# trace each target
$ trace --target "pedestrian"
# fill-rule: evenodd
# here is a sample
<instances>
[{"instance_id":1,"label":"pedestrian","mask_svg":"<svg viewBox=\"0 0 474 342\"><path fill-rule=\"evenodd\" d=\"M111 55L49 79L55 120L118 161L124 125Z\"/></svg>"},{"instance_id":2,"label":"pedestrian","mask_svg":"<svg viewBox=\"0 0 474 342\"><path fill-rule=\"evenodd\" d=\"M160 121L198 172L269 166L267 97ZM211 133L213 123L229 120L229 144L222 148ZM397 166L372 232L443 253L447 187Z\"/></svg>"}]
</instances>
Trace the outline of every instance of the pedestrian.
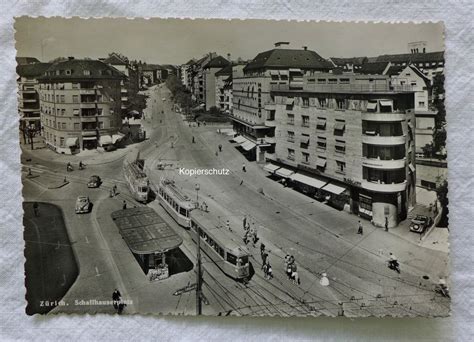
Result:
<instances>
[{"instance_id":1,"label":"pedestrian","mask_svg":"<svg viewBox=\"0 0 474 342\"><path fill-rule=\"evenodd\" d=\"M123 210L126 210L127 208L127 204L125 200L123 200Z\"/></svg>"},{"instance_id":2,"label":"pedestrian","mask_svg":"<svg viewBox=\"0 0 474 342\"><path fill-rule=\"evenodd\" d=\"M266 264L268 261L268 253L264 252L261 254L262 260L262 264Z\"/></svg>"},{"instance_id":3,"label":"pedestrian","mask_svg":"<svg viewBox=\"0 0 474 342\"><path fill-rule=\"evenodd\" d=\"M197 125L199 128L200 126L200 122L198 120Z\"/></svg>"},{"instance_id":4,"label":"pedestrian","mask_svg":"<svg viewBox=\"0 0 474 342\"><path fill-rule=\"evenodd\" d=\"M243 184L243 180L242 179L239 185L241 186Z\"/></svg>"},{"instance_id":5,"label":"pedestrian","mask_svg":"<svg viewBox=\"0 0 474 342\"><path fill-rule=\"evenodd\" d=\"M300 283L299 275L297 271L294 271L292 274L292 280L293 284L297 285L301 284Z\"/></svg>"},{"instance_id":6,"label":"pedestrian","mask_svg":"<svg viewBox=\"0 0 474 342\"><path fill-rule=\"evenodd\" d=\"M38 217L39 215L39 206L38 202L34 202L33 207L35 217Z\"/></svg>"},{"instance_id":7,"label":"pedestrian","mask_svg":"<svg viewBox=\"0 0 474 342\"><path fill-rule=\"evenodd\" d=\"M359 219L358 224L358 229L357 234L363 235L363 227L361 222Z\"/></svg>"},{"instance_id":8,"label":"pedestrian","mask_svg":"<svg viewBox=\"0 0 474 342\"><path fill-rule=\"evenodd\" d=\"M246 167L245 162L242 166L242 171L245 172L246 172Z\"/></svg>"},{"instance_id":9,"label":"pedestrian","mask_svg":"<svg viewBox=\"0 0 474 342\"><path fill-rule=\"evenodd\" d=\"M112 198L114 197L112 188L109 192L109 197Z\"/></svg>"},{"instance_id":10,"label":"pedestrian","mask_svg":"<svg viewBox=\"0 0 474 342\"><path fill-rule=\"evenodd\" d=\"M244 236L243 237L243 241L245 244L246 246L248 243L248 232L245 232Z\"/></svg>"},{"instance_id":11,"label":"pedestrian","mask_svg":"<svg viewBox=\"0 0 474 342\"><path fill-rule=\"evenodd\" d=\"M260 248L261 253L262 255L265 251L265 247L266 247L264 243L261 243Z\"/></svg>"},{"instance_id":12,"label":"pedestrian","mask_svg":"<svg viewBox=\"0 0 474 342\"><path fill-rule=\"evenodd\" d=\"M385 231L388 231L388 217L385 217Z\"/></svg>"},{"instance_id":13,"label":"pedestrian","mask_svg":"<svg viewBox=\"0 0 474 342\"><path fill-rule=\"evenodd\" d=\"M115 289L112 295L113 305L113 307L117 310L119 310L119 306L121 301L121 293L117 290L119 289Z\"/></svg>"},{"instance_id":14,"label":"pedestrian","mask_svg":"<svg viewBox=\"0 0 474 342\"><path fill-rule=\"evenodd\" d=\"M192 136L192 143L195 143L195 138L196 137Z\"/></svg>"},{"instance_id":15,"label":"pedestrian","mask_svg":"<svg viewBox=\"0 0 474 342\"><path fill-rule=\"evenodd\" d=\"M113 196L116 196L117 194L117 186L114 184L112 191L113 191Z\"/></svg>"},{"instance_id":16,"label":"pedestrian","mask_svg":"<svg viewBox=\"0 0 474 342\"><path fill-rule=\"evenodd\" d=\"M245 230L248 231L250 230L250 223L247 221L245 225Z\"/></svg>"},{"instance_id":17,"label":"pedestrian","mask_svg":"<svg viewBox=\"0 0 474 342\"><path fill-rule=\"evenodd\" d=\"M273 277L272 267L271 267L270 263L267 263L267 276L268 280L271 280Z\"/></svg>"},{"instance_id":18,"label":"pedestrian","mask_svg":"<svg viewBox=\"0 0 474 342\"><path fill-rule=\"evenodd\" d=\"M218 151L217 152L216 150L215 155L218 156Z\"/></svg>"},{"instance_id":19,"label":"pedestrian","mask_svg":"<svg viewBox=\"0 0 474 342\"><path fill-rule=\"evenodd\" d=\"M320 280L320 285L324 286L328 286L329 284L329 280L326 273L322 273L322 276Z\"/></svg>"},{"instance_id":20,"label":"pedestrian","mask_svg":"<svg viewBox=\"0 0 474 342\"><path fill-rule=\"evenodd\" d=\"M246 215L245 217L244 215L243 222L243 228L246 229L247 219Z\"/></svg>"},{"instance_id":21,"label":"pedestrian","mask_svg":"<svg viewBox=\"0 0 474 342\"><path fill-rule=\"evenodd\" d=\"M230 226L230 222L228 219L226 222L226 226L229 231L232 232L232 230Z\"/></svg>"},{"instance_id":22,"label":"pedestrian","mask_svg":"<svg viewBox=\"0 0 474 342\"><path fill-rule=\"evenodd\" d=\"M222 144L220 144L218 145L219 151L220 152L222 152Z\"/></svg>"},{"instance_id":23,"label":"pedestrian","mask_svg":"<svg viewBox=\"0 0 474 342\"><path fill-rule=\"evenodd\" d=\"M263 270L265 280L266 279L267 279L268 270L268 266L267 264L263 264L262 268Z\"/></svg>"},{"instance_id":24,"label":"pedestrian","mask_svg":"<svg viewBox=\"0 0 474 342\"><path fill-rule=\"evenodd\" d=\"M32 172L31 168L28 168L28 176L32 176Z\"/></svg>"}]
</instances>

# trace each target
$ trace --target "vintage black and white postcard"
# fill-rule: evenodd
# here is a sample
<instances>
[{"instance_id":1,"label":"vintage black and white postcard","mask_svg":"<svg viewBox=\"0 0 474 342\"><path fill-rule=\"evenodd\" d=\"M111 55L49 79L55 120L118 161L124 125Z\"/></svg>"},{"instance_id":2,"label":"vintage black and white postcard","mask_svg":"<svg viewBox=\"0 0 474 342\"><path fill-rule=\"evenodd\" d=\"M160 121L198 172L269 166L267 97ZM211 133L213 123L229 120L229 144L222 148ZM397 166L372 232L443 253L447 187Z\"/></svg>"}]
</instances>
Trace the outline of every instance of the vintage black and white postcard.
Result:
<instances>
[{"instance_id":1,"label":"vintage black and white postcard","mask_svg":"<svg viewBox=\"0 0 474 342\"><path fill-rule=\"evenodd\" d=\"M446 114L444 104L444 41L442 23L372 23L251 20L220 20L17 17L15 24L16 31L19 138L21 149L24 218L26 311L27 315L68 313L155 314L230 316L398 316L441 317L450 315L450 280L447 210Z\"/></svg>"}]
</instances>

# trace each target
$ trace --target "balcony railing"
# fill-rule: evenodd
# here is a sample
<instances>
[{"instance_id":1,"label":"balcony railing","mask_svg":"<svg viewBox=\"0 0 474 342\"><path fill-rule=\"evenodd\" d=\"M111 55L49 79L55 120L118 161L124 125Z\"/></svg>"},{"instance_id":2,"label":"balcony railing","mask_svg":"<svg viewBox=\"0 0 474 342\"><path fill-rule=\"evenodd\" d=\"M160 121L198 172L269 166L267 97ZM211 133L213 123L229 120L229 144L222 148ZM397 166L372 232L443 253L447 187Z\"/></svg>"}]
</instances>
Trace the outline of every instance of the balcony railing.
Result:
<instances>
[{"instance_id":1,"label":"balcony railing","mask_svg":"<svg viewBox=\"0 0 474 342\"><path fill-rule=\"evenodd\" d=\"M276 127L277 124L275 120L270 120L266 119L264 124L266 125L264 126L272 127Z\"/></svg>"},{"instance_id":2,"label":"balcony railing","mask_svg":"<svg viewBox=\"0 0 474 342\"><path fill-rule=\"evenodd\" d=\"M383 113L363 112L362 115L362 120L369 121L385 121L389 122L398 121L404 121L406 117L406 115L404 111L399 111L401 112Z\"/></svg>"},{"instance_id":3,"label":"balcony railing","mask_svg":"<svg viewBox=\"0 0 474 342\"><path fill-rule=\"evenodd\" d=\"M384 160L376 158L371 158L363 157L362 160L362 165L370 168L381 169L397 169L404 168L405 166L405 158L392 160Z\"/></svg>"},{"instance_id":4,"label":"balcony railing","mask_svg":"<svg viewBox=\"0 0 474 342\"><path fill-rule=\"evenodd\" d=\"M363 134L362 137L362 143L370 144L375 145L398 145L405 144L406 140L406 136L405 135L399 136L375 136Z\"/></svg>"},{"instance_id":5,"label":"balcony railing","mask_svg":"<svg viewBox=\"0 0 474 342\"><path fill-rule=\"evenodd\" d=\"M387 184L379 182L374 182L366 180L363 180L361 183L362 187L370 191L379 192L391 193L404 191L407 183L406 180L400 183L395 183Z\"/></svg>"}]
</instances>

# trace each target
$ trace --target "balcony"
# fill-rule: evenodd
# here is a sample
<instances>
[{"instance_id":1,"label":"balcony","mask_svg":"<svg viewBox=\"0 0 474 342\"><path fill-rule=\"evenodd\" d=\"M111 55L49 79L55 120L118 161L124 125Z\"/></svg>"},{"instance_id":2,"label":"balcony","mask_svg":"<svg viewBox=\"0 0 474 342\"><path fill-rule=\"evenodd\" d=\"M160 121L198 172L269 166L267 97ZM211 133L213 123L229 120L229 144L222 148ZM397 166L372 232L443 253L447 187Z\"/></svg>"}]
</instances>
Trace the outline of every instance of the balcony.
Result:
<instances>
[{"instance_id":1,"label":"balcony","mask_svg":"<svg viewBox=\"0 0 474 342\"><path fill-rule=\"evenodd\" d=\"M275 137L265 136L264 140L266 141L264 142L271 144L275 144L276 142L276 141Z\"/></svg>"},{"instance_id":2,"label":"balcony","mask_svg":"<svg viewBox=\"0 0 474 342\"><path fill-rule=\"evenodd\" d=\"M264 126L272 127L276 127L277 125L276 121L274 120L265 120L264 124L266 125Z\"/></svg>"},{"instance_id":3,"label":"balcony","mask_svg":"<svg viewBox=\"0 0 474 342\"><path fill-rule=\"evenodd\" d=\"M94 95L96 91L95 89L80 89L79 92L82 95Z\"/></svg>"},{"instance_id":4,"label":"balcony","mask_svg":"<svg viewBox=\"0 0 474 342\"><path fill-rule=\"evenodd\" d=\"M398 145L405 144L406 139L405 135L399 136L382 136L376 135L372 136L372 135L363 134L362 137L362 143L370 144L375 145Z\"/></svg>"},{"instance_id":5,"label":"balcony","mask_svg":"<svg viewBox=\"0 0 474 342\"><path fill-rule=\"evenodd\" d=\"M93 102L88 102L84 103L85 102L81 103L80 103L79 107L82 109L92 109L96 108L96 104Z\"/></svg>"},{"instance_id":6,"label":"balcony","mask_svg":"<svg viewBox=\"0 0 474 342\"><path fill-rule=\"evenodd\" d=\"M376 121L389 122L404 121L406 117L406 114L401 112L395 113L381 113L363 112L362 115L362 120L369 121Z\"/></svg>"},{"instance_id":7,"label":"balcony","mask_svg":"<svg viewBox=\"0 0 474 342\"><path fill-rule=\"evenodd\" d=\"M24 103L33 103L37 102L37 99L32 99L25 98L21 99L21 102Z\"/></svg>"},{"instance_id":8,"label":"balcony","mask_svg":"<svg viewBox=\"0 0 474 342\"><path fill-rule=\"evenodd\" d=\"M121 88L121 93L128 93L128 90L125 88Z\"/></svg>"},{"instance_id":9,"label":"balcony","mask_svg":"<svg viewBox=\"0 0 474 342\"><path fill-rule=\"evenodd\" d=\"M25 108L21 106L19 107L20 111L25 112L36 112L40 111L40 110L39 106L38 108Z\"/></svg>"},{"instance_id":10,"label":"balcony","mask_svg":"<svg viewBox=\"0 0 474 342\"><path fill-rule=\"evenodd\" d=\"M128 101L128 97L126 97L122 96L121 99L122 102L127 102Z\"/></svg>"},{"instance_id":11,"label":"balcony","mask_svg":"<svg viewBox=\"0 0 474 342\"><path fill-rule=\"evenodd\" d=\"M362 180L361 187L370 191L378 192L391 193L395 193L400 192L405 190L407 182L405 181L399 183L383 184L385 183L371 182L366 180Z\"/></svg>"},{"instance_id":12,"label":"balcony","mask_svg":"<svg viewBox=\"0 0 474 342\"><path fill-rule=\"evenodd\" d=\"M362 160L362 165L368 167L378 169L397 169L404 168L405 166L405 158L396 160L383 160L376 158L369 158L363 157Z\"/></svg>"}]
</instances>

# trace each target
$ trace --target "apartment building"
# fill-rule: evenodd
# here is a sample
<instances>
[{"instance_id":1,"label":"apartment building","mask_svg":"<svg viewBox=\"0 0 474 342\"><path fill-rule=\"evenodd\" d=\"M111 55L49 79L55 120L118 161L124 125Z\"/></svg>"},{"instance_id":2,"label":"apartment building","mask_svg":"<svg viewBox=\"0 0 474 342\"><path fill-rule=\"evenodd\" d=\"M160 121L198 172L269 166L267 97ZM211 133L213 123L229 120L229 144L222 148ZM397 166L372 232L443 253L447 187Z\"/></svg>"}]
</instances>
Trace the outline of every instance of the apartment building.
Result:
<instances>
[{"instance_id":1,"label":"apartment building","mask_svg":"<svg viewBox=\"0 0 474 342\"><path fill-rule=\"evenodd\" d=\"M231 63L226 59L221 56L216 56L218 57L213 58L207 63L203 66L202 71L202 77L204 90L204 94L203 102L207 111L212 107L216 106L216 100L220 97L220 93L216 93L216 73Z\"/></svg>"},{"instance_id":2,"label":"apartment building","mask_svg":"<svg viewBox=\"0 0 474 342\"><path fill-rule=\"evenodd\" d=\"M215 106L222 112L226 112L226 111L230 112L229 100L230 100L229 95L231 96L228 91L230 86L231 91L232 75L232 64L229 63L228 65L215 73L215 85L216 83L215 92Z\"/></svg>"},{"instance_id":3,"label":"apartment building","mask_svg":"<svg viewBox=\"0 0 474 342\"><path fill-rule=\"evenodd\" d=\"M180 76L181 82L186 89L191 90L192 88L192 75L191 77L192 69L192 65L196 62L194 61L196 60L192 59L185 64L180 66L181 71L180 72Z\"/></svg>"},{"instance_id":4,"label":"apartment building","mask_svg":"<svg viewBox=\"0 0 474 342\"><path fill-rule=\"evenodd\" d=\"M271 84L270 89L273 99L274 115L264 123L275 127L275 152L266 154L266 160L271 162L265 169L292 182L297 188L340 209L345 209L368 219L378 226L384 226L387 219L388 227L394 227L407 216L408 208L415 204L415 161L414 148L415 144L414 127L414 94L410 85L391 85L389 76L347 74L337 75L330 73L303 74L298 89L288 84Z\"/></svg>"},{"instance_id":5,"label":"apartment building","mask_svg":"<svg viewBox=\"0 0 474 342\"><path fill-rule=\"evenodd\" d=\"M205 103L205 99L206 89L204 78L204 66L211 60L218 55L214 52L210 52L197 61L192 65L191 75L192 81L192 86L191 91L193 95L193 99L199 103Z\"/></svg>"},{"instance_id":6,"label":"apartment building","mask_svg":"<svg viewBox=\"0 0 474 342\"><path fill-rule=\"evenodd\" d=\"M38 91L38 78L45 74L43 73L52 65L49 63L41 63L37 62L37 63L18 65L16 70L18 76L17 80L18 88L18 108L20 120L20 127L24 130L27 126L28 129L39 130L41 129L40 118L41 118L40 111L40 103Z\"/></svg>"},{"instance_id":7,"label":"apartment building","mask_svg":"<svg viewBox=\"0 0 474 342\"><path fill-rule=\"evenodd\" d=\"M251 158L261 162L265 162L265 152L273 152L275 144L275 128L274 124L275 106L270 95L271 85L285 85L293 89L301 89L303 82L303 76L330 70L334 66L315 52L304 47L300 49L288 49L289 42L277 42L274 49L260 53L243 68L242 76L233 75L233 109L232 113L233 127L245 140L241 146Z\"/></svg>"},{"instance_id":8,"label":"apartment building","mask_svg":"<svg viewBox=\"0 0 474 342\"><path fill-rule=\"evenodd\" d=\"M43 76L38 78L41 109L41 123L44 129L43 135L47 146L59 153L68 154L76 153L80 149L91 149L112 144L123 137L117 132L121 126L121 82L126 76L114 68L98 60L79 60L71 57L66 61L56 63L46 70Z\"/></svg>"}]
</instances>

